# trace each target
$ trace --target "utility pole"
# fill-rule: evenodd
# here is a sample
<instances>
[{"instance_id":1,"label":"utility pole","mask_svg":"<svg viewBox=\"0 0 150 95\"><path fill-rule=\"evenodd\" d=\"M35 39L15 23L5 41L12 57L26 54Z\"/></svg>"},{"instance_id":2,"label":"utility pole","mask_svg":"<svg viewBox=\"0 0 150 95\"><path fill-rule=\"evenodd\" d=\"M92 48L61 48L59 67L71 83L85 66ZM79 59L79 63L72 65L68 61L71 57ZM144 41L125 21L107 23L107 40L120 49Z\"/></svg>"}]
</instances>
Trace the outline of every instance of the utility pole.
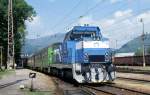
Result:
<instances>
[{"instance_id":1,"label":"utility pole","mask_svg":"<svg viewBox=\"0 0 150 95\"><path fill-rule=\"evenodd\" d=\"M118 40L115 40L115 45L117 51L117 48Z\"/></svg>"},{"instance_id":2,"label":"utility pole","mask_svg":"<svg viewBox=\"0 0 150 95\"><path fill-rule=\"evenodd\" d=\"M141 38L142 42L142 46L143 50L142 48L143 52L143 67L147 66L146 65L145 58L145 50L144 39L145 35L144 30L144 22L142 18L141 17L140 21L142 24L142 34Z\"/></svg>"},{"instance_id":3,"label":"utility pole","mask_svg":"<svg viewBox=\"0 0 150 95\"><path fill-rule=\"evenodd\" d=\"M8 0L8 45L7 58L7 68L10 68L12 66L13 69L14 67L14 39L13 26L13 13L12 0Z\"/></svg>"}]
</instances>

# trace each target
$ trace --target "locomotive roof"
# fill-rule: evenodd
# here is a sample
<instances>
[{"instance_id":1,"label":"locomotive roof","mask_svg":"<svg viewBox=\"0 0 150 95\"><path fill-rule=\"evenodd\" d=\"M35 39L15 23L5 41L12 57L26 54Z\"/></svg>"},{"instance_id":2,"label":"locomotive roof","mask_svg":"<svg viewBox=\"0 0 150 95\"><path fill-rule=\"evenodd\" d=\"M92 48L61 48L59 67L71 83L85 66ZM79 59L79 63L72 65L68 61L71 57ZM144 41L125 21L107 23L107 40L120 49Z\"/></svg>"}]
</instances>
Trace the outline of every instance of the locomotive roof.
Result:
<instances>
[{"instance_id":1,"label":"locomotive roof","mask_svg":"<svg viewBox=\"0 0 150 95\"><path fill-rule=\"evenodd\" d=\"M87 26L74 26L72 30L67 33L66 34L65 39L64 37L64 41L68 39L70 39L70 35L72 35L72 33L75 34L77 33L78 35L78 33L81 34L79 33L84 34L86 31L86 33L89 32L89 33L94 32L96 33L96 36L101 36L100 29L98 26L91 26L85 25Z\"/></svg>"},{"instance_id":2,"label":"locomotive roof","mask_svg":"<svg viewBox=\"0 0 150 95\"><path fill-rule=\"evenodd\" d=\"M100 31L99 27L95 26L73 26L75 27L71 30L74 32L80 32L84 31L88 32L89 30L89 32L93 31L98 32Z\"/></svg>"}]
</instances>

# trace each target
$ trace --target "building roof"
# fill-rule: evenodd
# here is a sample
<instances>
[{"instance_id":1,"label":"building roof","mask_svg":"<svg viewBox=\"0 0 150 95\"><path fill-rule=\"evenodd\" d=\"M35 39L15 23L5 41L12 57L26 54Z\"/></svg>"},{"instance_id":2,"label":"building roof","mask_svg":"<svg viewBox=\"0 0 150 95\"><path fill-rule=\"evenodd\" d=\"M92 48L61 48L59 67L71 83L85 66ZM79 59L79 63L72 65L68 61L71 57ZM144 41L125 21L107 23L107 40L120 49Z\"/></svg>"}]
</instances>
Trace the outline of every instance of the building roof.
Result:
<instances>
[{"instance_id":1,"label":"building roof","mask_svg":"<svg viewBox=\"0 0 150 95\"><path fill-rule=\"evenodd\" d=\"M123 57L134 56L136 54L134 52L131 52L127 53L117 53L116 52L115 57Z\"/></svg>"}]
</instances>

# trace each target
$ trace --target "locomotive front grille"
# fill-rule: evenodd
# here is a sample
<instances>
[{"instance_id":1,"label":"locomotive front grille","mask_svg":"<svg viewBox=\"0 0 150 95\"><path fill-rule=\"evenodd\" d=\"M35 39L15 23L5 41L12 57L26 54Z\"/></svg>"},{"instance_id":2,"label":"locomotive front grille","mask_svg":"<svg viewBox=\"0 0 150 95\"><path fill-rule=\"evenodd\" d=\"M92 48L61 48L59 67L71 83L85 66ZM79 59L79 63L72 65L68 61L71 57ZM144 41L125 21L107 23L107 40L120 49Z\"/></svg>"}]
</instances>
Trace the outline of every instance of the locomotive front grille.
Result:
<instances>
[{"instance_id":1,"label":"locomotive front grille","mask_svg":"<svg viewBox=\"0 0 150 95\"><path fill-rule=\"evenodd\" d=\"M105 56L103 55L89 55L89 61L92 62L105 62Z\"/></svg>"}]
</instances>

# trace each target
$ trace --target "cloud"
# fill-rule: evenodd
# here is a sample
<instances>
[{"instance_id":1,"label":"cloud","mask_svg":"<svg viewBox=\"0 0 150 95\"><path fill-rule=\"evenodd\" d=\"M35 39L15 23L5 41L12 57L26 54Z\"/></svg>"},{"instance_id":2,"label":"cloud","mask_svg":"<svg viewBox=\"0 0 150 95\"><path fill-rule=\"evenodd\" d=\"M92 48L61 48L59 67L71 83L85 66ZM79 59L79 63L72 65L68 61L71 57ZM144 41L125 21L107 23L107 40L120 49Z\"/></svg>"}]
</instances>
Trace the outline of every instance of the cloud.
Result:
<instances>
[{"instance_id":1,"label":"cloud","mask_svg":"<svg viewBox=\"0 0 150 95\"><path fill-rule=\"evenodd\" d=\"M27 28L28 32L27 38L36 38L38 34L39 35L41 36L44 35L45 28L42 20L40 16L37 16L33 18L33 21L29 22L30 21L26 21ZM41 31L42 30L44 31Z\"/></svg>"},{"instance_id":2,"label":"cloud","mask_svg":"<svg viewBox=\"0 0 150 95\"><path fill-rule=\"evenodd\" d=\"M150 11L148 11L144 13L137 16L136 19L140 21L141 17L145 23L149 23L150 21Z\"/></svg>"},{"instance_id":3,"label":"cloud","mask_svg":"<svg viewBox=\"0 0 150 95\"><path fill-rule=\"evenodd\" d=\"M123 0L110 0L110 4L111 3L113 4L121 1Z\"/></svg>"},{"instance_id":4,"label":"cloud","mask_svg":"<svg viewBox=\"0 0 150 95\"><path fill-rule=\"evenodd\" d=\"M127 10L121 11L121 10L115 12L110 18L107 18L107 19L103 19L100 21L101 25L105 30L108 26L110 28L114 27L115 25L114 25L115 23L119 23L119 25L118 26L121 25L119 22L122 21L122 24L126 24L127 22L129 23L130 21L128 19L125 19L125 18L128 18L133 15L133 11L131 9L127 9ZM125 20L123 20L124 18ZM123 21L122 20L123 20Z\"/></svg>"},{"instance_id":5,"label":"cloud","mask_svg":"<svg viewBox=\"0 0 150 95\"><path fill-rule=\"evenodd\" d=\"M93 21L93 17L91 16L84 16L86 17L82 17L80 18L78 23L81 25L87 24L91 24L95 21Z\"/></svg>"},{"instance_id":6,"label":"cloud","mask_svg":"<svg viewBox=\"0 0 150 95\"><path fill-rule=\"evenodd\" d=\"M92 1L98 2L107 1L111 3L112 4L122 1L123 0L94 0Z\"/></svg>"},{"instance_id":7,"label":"cloud","mask_svg":"<svg viewBox=\"0 0 150 95\"><path fill-rule=\"evenodd\" d=\"M36 39L38 37L42 37L54 34L49 28L50 27L44 24L48 24L46 23L45 23L43 19L39 16L37 16L33 18L33 21L29 22L30 21L26 21L27 29L28 31L27 38L31 39L30 38L32 39Z\"/></svg>"},{"instance_id":8,"label":"cloud","mask_svg":"<svg viewBox=\"0 0 150 95\"><path fill-rule=\"evenodd\" d=\"M96 2L101 2L106 0L93 0Z\"/></svg>"},{"instance_id":9,"label":"cloud","mask_svg":"<svg viewBox=\"0 0 150 95\"><path fill-rule=\"evenodd\" d=\"M123 11L118 11L114 13L114 17L116 18L120 17L124 17L131 16L133 11L130 9Z\"/></svg>"},{"instance_id":10,"label":"cloud","mask_svg":"<svg viewBox=\"0 0 150 95\"><path fill-rule=\"evenodd\" d=\"M57 0L48 0L49 2L53 2Z\"/></svg>"},{"instance_id":11,"label":"cloud","mask_svg":"<svg viewBox=\"0 0 150 95\"><path fill-rule=\"evenodd\" d=\"M35 27L40 25L41 23L41 21L40 16L35 16L37 17L33 17L33 21L29 22L28 20L26 23L26 24L32 27Z\"/></svg>"},{"instance_id":12,"label":"cloud","mask_svg":"<svg viewBox=\"0 0 150 95\"><path fill-rule=\"evenodd\" d=\"M116 17L116 13L118 12L114 13L114 17L113 17L110 19L105 20L103 24L103 31L106 31L105 35L106 35L113 40L118 40L118 47L122 46L124 44L130 40L136 37L141 35L142 33L142 25L139 21L139 18L143 18L144 20L145 28L145 32L149 32L150 34L150 29L148 25L149 25L150 21L150 11L148 12L146 12L136 16L135 17L133 13L131 10L127 10L123 12L120 12L121 15L117 15ZM112 21L110 20L114 20L114 23L109 25L104 24L109 21ZM110 27L109 28L109 29L106 28ZM127 19L124 19L125 18Z\"/></svg>"},{"instance_id":13,"label":"cloud","mask_svg":"<svg viewBox=\"0 0 150 95\"><path fill-rule=\"evenodd\" d=\"M143 18L145 26L145 32L149 32L150 34L150 29L149 25L150 21L150 11L148 11L138 15L134 15L133 11L130 9L126 9L128 10L121 11L121 10L114 12L114 13L111 17L98 20L96 20L92 17L94 16L88 16L84 17L81 19L80 19L78 23L82 24L81 25L85 24L96 25L100 27L101 29L102 34L106 37L110 39L112 48L116 48L116 39L117 41L117 48L121 47L124 44L136 37L141 35L142 33L142 25L139 21L140 18Z\"/></svg>"}]
</instances>

